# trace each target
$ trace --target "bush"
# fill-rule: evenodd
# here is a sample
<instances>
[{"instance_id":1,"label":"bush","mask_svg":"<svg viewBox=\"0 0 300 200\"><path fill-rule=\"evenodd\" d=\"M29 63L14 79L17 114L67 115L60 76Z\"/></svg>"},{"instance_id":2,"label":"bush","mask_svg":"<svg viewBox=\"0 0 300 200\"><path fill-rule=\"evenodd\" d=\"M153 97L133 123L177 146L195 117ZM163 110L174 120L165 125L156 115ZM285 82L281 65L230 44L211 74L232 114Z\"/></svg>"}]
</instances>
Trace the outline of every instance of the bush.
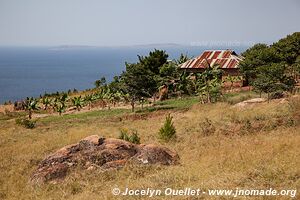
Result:
<instances>
[{"instance_id":1,"label":"bush","mask_svg":"<svg viewBox=\"0 0 300 200\"><path fill-rule=\"evenodd\" d=\"M126 129L121 129L120 133L119 138L120 139L136 144L140 144L140 136L139 138L138 134L136 130L131 130L131 133L128 133L130 132Z\"/></svg>"},{"instance_id":2,"label":"bush","mask_svg":"<svg viewBox=\"0 0 300 200\"><path fill-rule=\"evenodd\" d=\"M31 120L24 118L20 118L16 119L16 124L20 125L28 129L32 129L35 128L36 121Z\"/></svg>"},{"instance_id":3,"label":"bush","mask_svg":"<svg viewBox=\"0 0 300 200\"><path fill-rule=\"evenodd\" d=\"M165 122L163 126L159 131L159 139L160 139L167 142L176 137L176 130L172 121L173 117L168 114L166 118Z\"/></svg>"}]
</instances>

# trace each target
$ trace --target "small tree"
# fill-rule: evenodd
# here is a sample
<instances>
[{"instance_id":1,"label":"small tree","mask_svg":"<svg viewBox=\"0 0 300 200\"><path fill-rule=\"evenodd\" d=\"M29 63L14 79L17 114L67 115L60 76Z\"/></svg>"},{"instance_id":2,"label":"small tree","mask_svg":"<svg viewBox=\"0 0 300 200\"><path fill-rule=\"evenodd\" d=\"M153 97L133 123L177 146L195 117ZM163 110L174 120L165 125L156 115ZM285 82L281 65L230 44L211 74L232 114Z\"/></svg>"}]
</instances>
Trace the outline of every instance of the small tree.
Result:
<instances>
[{"instance_id":1,"label":"small tree","mask_svg":"<svg viewBox=\"0 0 300 200\"><path fill-rule=\"evenodd\" d=\"M131 130L131 133L128 133L130 132L126 129L121 129L120 133L119 138L120 139L136 144L140 144L140 136L139 138L138 134L136 130Z\"/></svg>"},{"instance_id":2,"label":"small tree","mask_svg":"<svg viewBox=\"0 0 300 200\"><path fill-rule=\"evenodd\" d=\"M176 130L174 125L172 121L173 118L169 113L166 117L165 122L163 126L159 131L159 139L160 139L166 142L170 141L170 140L175 138L176 136Z\"/></svg>"},{"instance_id":3,"label":"small tree","mask_svg":"<svg viewBox=\"0 0 300 200\"><path fill-rule=\"evenodd\" d=\"M135 109L135 102L143 97L148 98L154 95L155 91L157 90L156 85L155 77L153 73L143 65L139 63L136 64L126 64L126 70L127 71L122 74L122 81L124 81L125 88L125 92L129 94L131 103L132 111L133 113Z\"/></svg>"},{"instance_id":4,"label":"small tree","mask_svg":"<svg viewBox=\"0 0 300 200\"><path fill-rule=\"evenodd\" d=\"M28 112L28 115L29 119L32 119L32 113L34 110L38 110L39 108L37 104L38 102L32 97L29 98L28 96L25 102L25 110L29 111Z\"/></svg>"}]
</instances>

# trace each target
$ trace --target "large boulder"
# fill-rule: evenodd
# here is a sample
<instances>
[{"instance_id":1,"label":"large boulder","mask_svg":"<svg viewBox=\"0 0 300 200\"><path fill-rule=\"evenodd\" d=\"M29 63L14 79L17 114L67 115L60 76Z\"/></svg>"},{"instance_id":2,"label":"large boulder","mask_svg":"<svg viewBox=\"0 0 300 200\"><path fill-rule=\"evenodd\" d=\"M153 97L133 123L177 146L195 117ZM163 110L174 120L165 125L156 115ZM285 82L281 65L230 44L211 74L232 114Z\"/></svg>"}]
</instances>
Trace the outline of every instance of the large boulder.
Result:
<instances>
[{"instance_id":1,"label":"large boulder","mask_svg":"<svg viewBox=\"0 0 300 200\"><path fill-rule=\"evenodd\" d=\"M179 163L179 157L177 153L165 147L151 144L147 145L143 144L138 145L123 140L111 138L102 138L97 135L93 135L83 139L77 143L66 146L58 150L41 161L37 168L32 175L31 180L34 183L41 183L54 180L63 179L67 174L70 169L75 167L80 166L88 170L99 168L103 170L115 169L122 168L129 160L141 164L151 164L174 165Z\"/></svg>"}]
</instances>

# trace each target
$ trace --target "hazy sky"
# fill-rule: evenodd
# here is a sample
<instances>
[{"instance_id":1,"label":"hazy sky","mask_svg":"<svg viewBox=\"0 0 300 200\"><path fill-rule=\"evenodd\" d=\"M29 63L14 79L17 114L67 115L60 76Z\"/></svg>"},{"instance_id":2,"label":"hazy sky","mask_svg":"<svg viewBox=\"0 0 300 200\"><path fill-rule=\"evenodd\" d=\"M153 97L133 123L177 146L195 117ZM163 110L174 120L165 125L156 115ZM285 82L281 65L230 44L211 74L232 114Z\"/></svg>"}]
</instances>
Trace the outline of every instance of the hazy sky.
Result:
<instances>
[{"instance_id":1,"label":"hazy sky","mask_svg":"<svg viewBox=\"0 0 300 200\"><path fill-rule=\"evenodd\" d=\"M206 42L273 42L290 33L300 30L300 0L181 0L65 0L0 0L0 45L102 45L106 46L117 45L126 45L162 43L196 44Z\"/></svg>"}]
</instances>

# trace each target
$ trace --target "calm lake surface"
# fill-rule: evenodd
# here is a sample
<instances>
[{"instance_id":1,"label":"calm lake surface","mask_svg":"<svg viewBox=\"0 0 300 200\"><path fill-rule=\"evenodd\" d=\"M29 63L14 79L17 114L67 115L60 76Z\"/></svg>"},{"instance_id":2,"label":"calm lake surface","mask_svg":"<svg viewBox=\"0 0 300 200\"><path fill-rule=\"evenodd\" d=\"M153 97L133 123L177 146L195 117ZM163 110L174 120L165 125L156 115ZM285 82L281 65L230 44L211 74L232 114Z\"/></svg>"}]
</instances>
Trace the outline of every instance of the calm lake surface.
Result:
<instances>
[{"instance_id":1,"label":"calm lake surface","mask_svg":"<svg viewBox=\"0 0 300 200\"><path fill-rule=\"evenodd\" d=\"M93 82L104 75L108 81L112 80L113 76L118 75L125 69L125 62L135 62L138 60L137 55L146 55L155 48L165 50L169 55L169 59L175 59L179 57L180 53L186 53L190 56L196 56L206 49L225 49L221 47L185 46L153 46L113 47L87 47L83 48L69 47L65 48L43 47L0 47L0 103L10 100L13 101L20 100L30 96L36 97L47 92L65 91L72 89L82 90L94 87ZM248 47L231 47L238 53L243 51Z\"/></svg>"}]
</instances>

